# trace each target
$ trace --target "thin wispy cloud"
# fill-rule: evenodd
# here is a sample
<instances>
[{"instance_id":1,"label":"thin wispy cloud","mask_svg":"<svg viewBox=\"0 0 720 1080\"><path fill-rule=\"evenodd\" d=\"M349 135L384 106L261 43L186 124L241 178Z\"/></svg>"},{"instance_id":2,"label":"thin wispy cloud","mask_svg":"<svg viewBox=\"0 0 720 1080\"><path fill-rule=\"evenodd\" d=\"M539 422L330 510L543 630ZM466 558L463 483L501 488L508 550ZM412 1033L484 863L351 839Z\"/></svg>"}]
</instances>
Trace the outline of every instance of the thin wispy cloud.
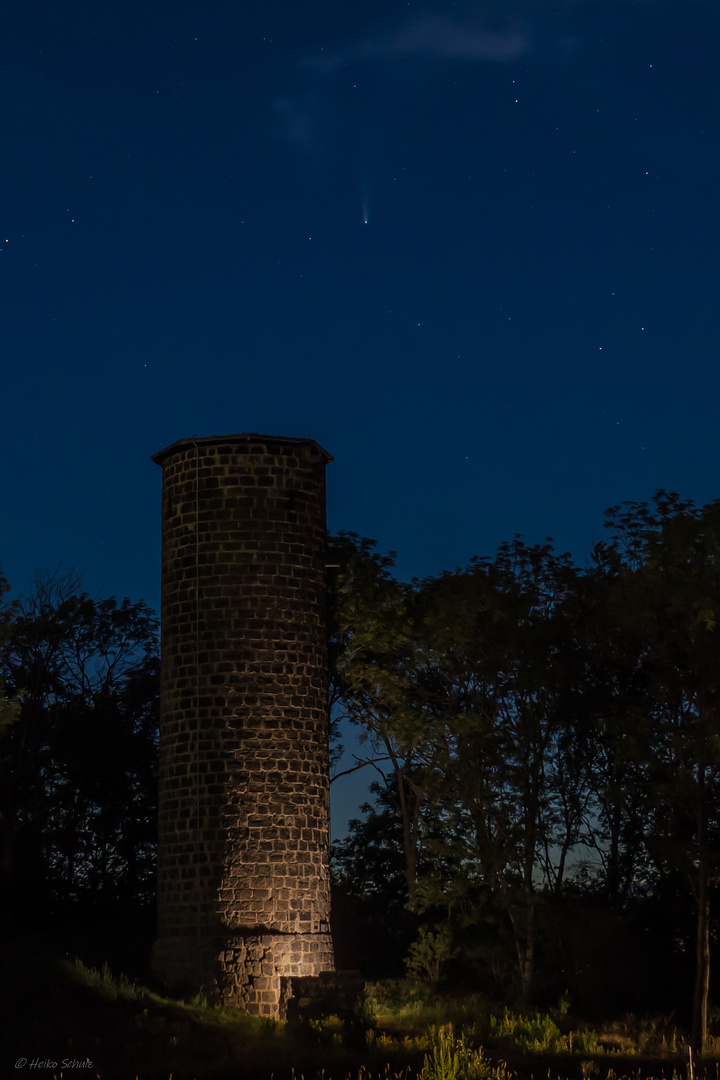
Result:
<instances>
[{"instance_id":1,"label":"thin wispy cloud","mask_svg":"<svg viewBox=\"0 0 720 1080\"><path fill-rule=\"evenodd\" d=\"M532 46L530 39L518 31L508 29L490 30L451 20L442 16L422 16L408 21L393 31L382 30L323 55L305 58L304 65L329 72L353 59L380 62L403 58L415 58L429 60L464 60L486 62L501 62L515 59L530 50Z\"/></svg>"},{"instance_id":2,"label":"thin wispy cloud","mask_svg":"<svg viewBox=\"0 0 720 1080\"><path fill-rule=\"evenodd\" d=\"M410 23L393 34L368 39L357 46L357 54L366 58L382 59L405 56L414 56L430 59L463 59L485 61L503 61L515 58L529 50L530 42L517 32L507 30L497 31L478 30L437 17L427 17L421 20Z\"/></svg>"}]
</instances>

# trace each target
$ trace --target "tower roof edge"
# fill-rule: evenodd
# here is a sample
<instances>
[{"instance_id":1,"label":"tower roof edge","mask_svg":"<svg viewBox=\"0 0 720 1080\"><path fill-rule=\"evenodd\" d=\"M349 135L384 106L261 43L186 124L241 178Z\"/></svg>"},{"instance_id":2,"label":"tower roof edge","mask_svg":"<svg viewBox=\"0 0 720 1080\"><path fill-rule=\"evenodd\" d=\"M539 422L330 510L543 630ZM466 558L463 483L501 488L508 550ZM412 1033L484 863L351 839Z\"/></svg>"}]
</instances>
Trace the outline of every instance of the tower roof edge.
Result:
<instances>
[{"instance_id":1,"label":"tower roof edge","mask_svg":"<svg viewBox=\"0 0 720 1080\"><path fill-rule=\"evenodd\" d=\"M309 438L301 438L252 433L231 434L233 435L197 437L186 437L176 441L153 455L150 460L161 466L168 457L189 447L213 446L218 445L244 443L256 441L278 444L307 445L313 447L324 460L325 464L332 462L334 457L314 440Z\"/></svg>"}]
</instances>

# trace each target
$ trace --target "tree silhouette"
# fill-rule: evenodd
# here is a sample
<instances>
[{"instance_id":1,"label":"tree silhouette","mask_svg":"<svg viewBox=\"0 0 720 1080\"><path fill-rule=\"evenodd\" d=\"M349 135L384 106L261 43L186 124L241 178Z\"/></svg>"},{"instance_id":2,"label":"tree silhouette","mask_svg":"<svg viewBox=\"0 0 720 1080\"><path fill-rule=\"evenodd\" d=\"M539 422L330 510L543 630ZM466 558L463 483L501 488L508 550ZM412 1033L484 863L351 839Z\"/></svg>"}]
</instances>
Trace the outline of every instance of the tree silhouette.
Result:
<instances>
[{"instance_id":1,"label":"tree silhouette","mask_svg":"<svg viewBox=\"0 0 720 1080\"><path fill-rule=\"evenodd\" d=\"M51 574L37 581L31 594L18 602L2 652L4 677L10 693L22 695L18 720L6 729L0 748L3 807L2 857L4 896L14 901L14 914L67 910L68 905L96 906L113 900L136 905L153 902L158 671L156 616L142 603L91 598L81 591L77 575Z\"/></svg>"}]
</instances>

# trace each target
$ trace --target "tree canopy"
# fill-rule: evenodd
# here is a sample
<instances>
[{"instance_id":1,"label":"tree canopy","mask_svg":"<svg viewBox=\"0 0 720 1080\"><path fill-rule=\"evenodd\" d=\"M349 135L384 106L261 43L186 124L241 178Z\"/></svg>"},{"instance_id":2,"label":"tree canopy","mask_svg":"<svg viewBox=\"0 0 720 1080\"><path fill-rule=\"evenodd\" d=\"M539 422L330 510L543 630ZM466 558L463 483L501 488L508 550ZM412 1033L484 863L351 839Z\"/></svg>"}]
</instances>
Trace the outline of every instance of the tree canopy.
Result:
<instances>
[{"instance_id":1,"label":"tree canopy","mask_svg":"<svg viewBox=\"0 0 720 1080\"><path fill-rule=\"evenodd\" d=\"M591 565L580 568L548 542L530 547L519 537L501 546L493 558L475 559L465 568L407 584L393 579L391 558L376 555L370 542L348 535L342 539L346 561L335 580L333 610L338 688L347 715L359 726L374 759L395 782L395 812L403 840L407 904L424 920L420 940L427 953L428 932L447 943L445 961L458 967L458 954L482 982L515 986L513 993L526 1002L546 985L579 982L582 949L563 938L558 914L581 897L606 911L606 923L631 919L639 904L673 891L695 918L694 944L686 922L675 926L670 947L679 967L694 953L693 1043L701 1049L707 1036L711 935L711 898L720 870L720 659L720 504L701 507L659 490L651 503L625 503L606 512L607 538L595 547ZM340 881L348 871L354 843L348 841L334 852ZM354 827L355 841L372 833L373 809Z\"/></svg>"}]
</instances>

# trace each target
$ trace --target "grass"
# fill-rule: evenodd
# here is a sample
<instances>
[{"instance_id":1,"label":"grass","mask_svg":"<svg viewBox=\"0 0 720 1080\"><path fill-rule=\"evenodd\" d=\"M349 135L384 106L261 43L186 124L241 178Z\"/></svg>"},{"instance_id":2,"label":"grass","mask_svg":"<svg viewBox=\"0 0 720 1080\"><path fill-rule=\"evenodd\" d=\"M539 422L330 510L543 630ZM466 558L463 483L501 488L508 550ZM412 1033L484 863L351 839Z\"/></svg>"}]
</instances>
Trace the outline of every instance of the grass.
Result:
<instances>
[{"instance_id":1,"label":"grass","mask_svg":"<svg viewBox=\"0 0 720 1080\"><path fill-rule=\"evenodd\" d=\"M389 1049L365 1040L366 1027L361 1015L349 1024L332 1017L292 1025L243 1015L232 1009L213 1006L199 996L187 1002L171 998L111 970L107 964L95 968L73 957L59 957L26 942L0 955L0 1014L3 1018L3 1037L0 1052L0 1078L24 1075L15 1065L18 1060L56 1062L56 1067L35 1065L48 1080L84 1076L106 1080L250 1080L310 1080L315 1077L340 1080L351 1074L354 1080L413 1080L422 1065L422 1053L399 1043ZM62 1061L93 1062L87 1069L62 1068Z\"/></svg>"},{"instance_id":2,"label":"grass","mask_svg":"<svg viewBox=\"0 0 720 1080\"><path fill-rule=\"evenodd\" d=\"M201 999L186 1002L169 998L110 970L106 964L97 970L74 958L47 954L42 948L26 946L0 958L3 972L0 1003L4 1021L4 1045L0 1055L0 1077L23 1074L13 1066L20 1058L58 1062L57 1070L43 1068L42 1075L49 1077L87 1076L104 1080L169 1080L197 1080L236 1073L239 1060L244 1062L247 1078L262 1074L266 1047L274 1037L267 1024L229 1009L214 1009ZM63 1071L60 1062L71 1059L93 1061L92 1069Z\"/></svg>"},{"instance_id":3,"label":"grass","mask_svg":"<svg viewBox=\"0 0 720 1080\"><path fill-rule=\"evenodd\" d=\"M639 1018L629 1013L624 1019L593 1028L573 1020L568 1015L569 1003L563 998L553 1010L514 1011L506 1007L500 1010L478 996L445 998L434 995L426 986L405 981L370 985L367 990L375 1008L376 1025L397 1034L451 1024L485 1047L515 1055L541 1055L564 1056L617 1054L673 1058L684 1052L683 1034L672 1024L672 1017ZM719 1039L711 1042L711 1054L720 1050Z\"/></svg>"},{"instance_id":4,"label":"grass","mask_svg":"<svg viewBox=\"0 0 720 1080\"><path fill-rule=\"evenodd\" d=\"M20 1058L56 1061L58 1066L41 1070L51 1080L88 1076L102 1080L334 1080L522 1080L563 1077L574 1080L621 1080L622 1076L684 1078L682 1035L668 1018L627 1018L594 1029L573 1020L565 1002L548 1011L516 1011L494 1008L476 995L457 999L435 995L424 985L403 981L369 985L352 1021L331 1016L289 1024L243 1016L234 1010L215 1007L199 997L187 1002L170 998L104 965L96 969L73 957L52 957L41 949L24 946L1 958L3 977L0 992L7 1048L0 1052L0 1077L24 1074L13 1065ZM62 1068L62 1060L93 1061L87 1070ZM718 1068L713 1064L709 1075L718 1080Z\"/></svg>"}]
</instances>

